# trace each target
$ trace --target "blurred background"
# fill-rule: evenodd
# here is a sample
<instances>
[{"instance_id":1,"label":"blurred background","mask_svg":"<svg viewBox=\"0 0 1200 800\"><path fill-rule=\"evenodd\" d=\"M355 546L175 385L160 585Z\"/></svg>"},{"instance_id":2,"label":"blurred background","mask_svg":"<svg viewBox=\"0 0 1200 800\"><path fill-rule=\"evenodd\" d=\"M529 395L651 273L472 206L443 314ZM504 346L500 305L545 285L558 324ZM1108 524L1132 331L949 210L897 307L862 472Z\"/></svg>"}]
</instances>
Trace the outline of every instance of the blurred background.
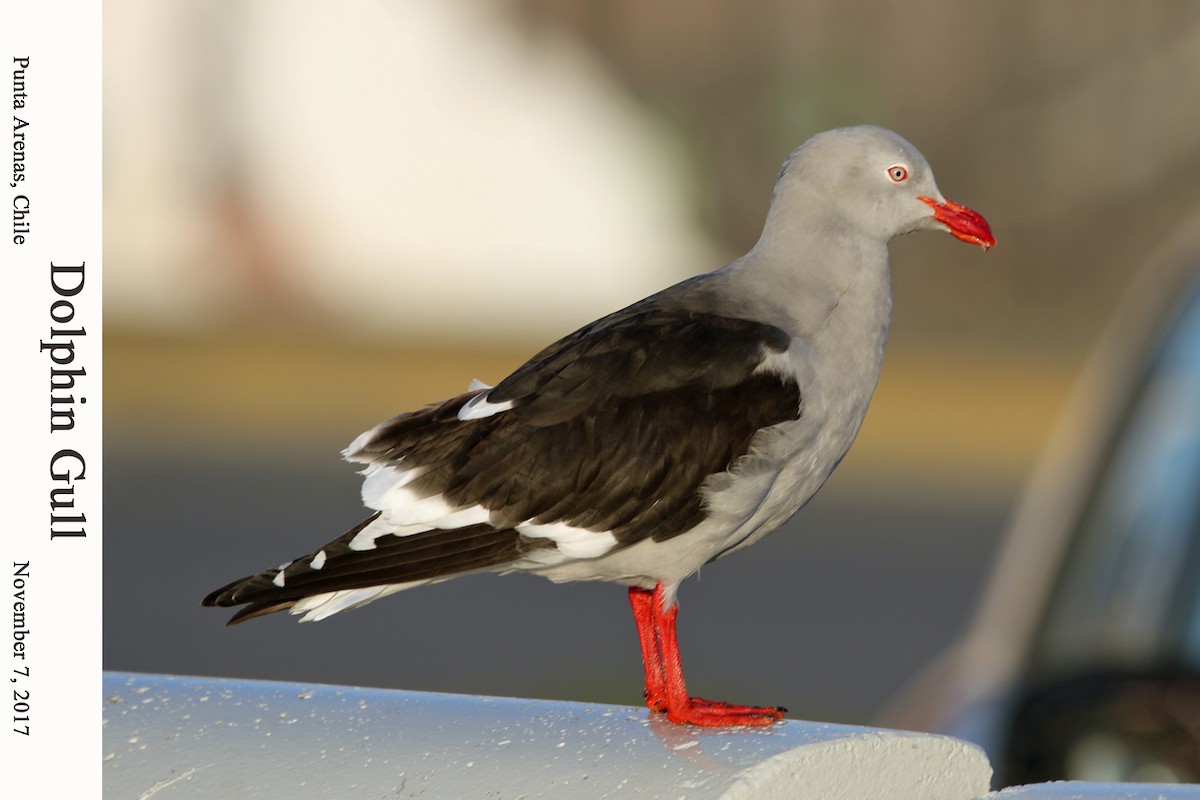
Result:
<instances>
[{"instance_id":1,"label":"blurred background","mask_svg":"<svg viewBox=\"0 0 1200 800\"><path fill-rule=\"evenodd\" d=\"M628 703L640 703L641 662L623 589L607 585L556 586L536 578L475 576L406 593L310 627L283 615L224 630L224 614L198 607L209 589L308 551L362 519L356 473L338 454L355 435L393 414L462 391L473 377L493 384L547 341L678 279L722 265L755 243L780 162L802 140L825 128L871 122L895 129L924 151L946 195L985 214L1000 244L986 255L944 236L907 237L892 244L895 317L882 379L858 442L823 492L784 529L683 586L680 636L691 687L700 695L790 707L793 717L865 723L967 624L1016 499L1093 342L1148 254L1200 204L1200 4L1177 0L963 4L828 0L609 0L254 2L111 0L105 4L105 668Z\"/></svg>"}]
</instances>

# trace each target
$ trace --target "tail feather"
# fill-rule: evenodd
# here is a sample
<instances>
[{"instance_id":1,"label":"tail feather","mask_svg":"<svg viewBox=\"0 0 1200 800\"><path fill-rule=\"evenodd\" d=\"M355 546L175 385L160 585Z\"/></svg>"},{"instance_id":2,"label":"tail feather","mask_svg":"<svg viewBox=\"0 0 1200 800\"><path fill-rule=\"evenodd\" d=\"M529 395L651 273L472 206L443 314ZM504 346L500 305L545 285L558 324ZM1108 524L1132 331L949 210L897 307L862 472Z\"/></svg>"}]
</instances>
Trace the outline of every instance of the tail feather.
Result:
<instances>
[{"instance_id":1,"label":"tail feather","mask_svg":"<svg viewBox=\"0 0 1200 800\"><path fill-rule=\"evenodd\" d=\"M379 517L377 513L322 548L281 567L238 579L210 593L201 603L205 606L229 607L246 604L226 623L232 625L259 616L289 609L306 598L373 587L399 589L465 573L503 567L519 560L532 549L554 545L543 539L527 539L514 529L498 529L486 524L477 524L451 529L435 529L403 535L383 535L374 537L368 546L361 545L356 549L350 545L359 533ZM367 594L368 599L352 605L360 605L378 596Z\"/></svg>"}]
</instances>

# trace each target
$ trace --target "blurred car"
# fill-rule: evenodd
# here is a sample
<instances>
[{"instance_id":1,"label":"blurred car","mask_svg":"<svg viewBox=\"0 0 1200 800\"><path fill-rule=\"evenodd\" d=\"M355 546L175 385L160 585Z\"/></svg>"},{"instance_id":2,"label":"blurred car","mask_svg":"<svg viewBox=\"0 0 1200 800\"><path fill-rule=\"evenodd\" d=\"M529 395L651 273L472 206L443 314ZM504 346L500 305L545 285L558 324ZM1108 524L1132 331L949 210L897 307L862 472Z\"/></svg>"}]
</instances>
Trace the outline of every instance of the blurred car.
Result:
<instances>
[{"instance_id":1,"label":"blurred car","mask_svg":"<svg viewBox=\"0 0 1200 800\"><path fill-rule=\"evenodd\" d=\"M1084 373L1052 443L1023 497L976 615L963 637L894 702L879 722L883 725L949 733L978 743L989 753L1000 786L1063 779L1148 782L1200 782L1200 220L1198 216L1144 269Z\"/></svg>"}]
</instances>

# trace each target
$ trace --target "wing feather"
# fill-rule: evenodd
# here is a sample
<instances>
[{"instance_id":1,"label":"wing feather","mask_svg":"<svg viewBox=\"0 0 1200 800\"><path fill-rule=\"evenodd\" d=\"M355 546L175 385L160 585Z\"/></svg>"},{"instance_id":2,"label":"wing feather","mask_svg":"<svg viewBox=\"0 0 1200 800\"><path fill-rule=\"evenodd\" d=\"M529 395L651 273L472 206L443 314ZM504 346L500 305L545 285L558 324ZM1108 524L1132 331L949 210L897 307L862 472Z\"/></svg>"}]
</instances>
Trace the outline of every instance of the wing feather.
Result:
<instances>
[{"instance_id":1,"label":"wing feather","mask_svg":"<svg viewBox=\"0 0 1200 800\"><path fill-rule=\"evenodd\" d=\"M762 428L798 418L800 406L799 386L759 367L787 349L790 339L782 330L764 323L642 303L582 329L544 350L492 389L468 393L422 411L401 415L382 425L346 457L353 461L423 469L409 485L419 495L440 495L453 505L486 507L496 528L515 527L526 521L559 522L613 533L621 544L676 536L702 519L700 487L708 476L725 470L749 451L753 437ZM484 391L490 404L512 404L509 410L479 419L458 420L458 409Z\"/></svg>"},{"instance_id":2,"label":"wing feather","mask_svg":"<svg viewBox=\"0 0 1200 800\"><path fill-rule=\"evenodd\" d=\"M704 519L702 485L749 454L759 431L800 416L800 389L794 378L763 368L785 354L791 340L781 329L763 323L663 305L652 298L599 321L547 347L493 389L481 385L441 403L396 417L357 438L345 454L348 460L368 465L363 501L377 513L322 548L281 567L235 581L207 596L204 605L245 606L229 624L287 608L315 619L365 603L399 589L473 571L511 568L542 548L557 548L561 558L591 558L647 538L663 541L686 532Z\"/></svg>"}]
</instances>

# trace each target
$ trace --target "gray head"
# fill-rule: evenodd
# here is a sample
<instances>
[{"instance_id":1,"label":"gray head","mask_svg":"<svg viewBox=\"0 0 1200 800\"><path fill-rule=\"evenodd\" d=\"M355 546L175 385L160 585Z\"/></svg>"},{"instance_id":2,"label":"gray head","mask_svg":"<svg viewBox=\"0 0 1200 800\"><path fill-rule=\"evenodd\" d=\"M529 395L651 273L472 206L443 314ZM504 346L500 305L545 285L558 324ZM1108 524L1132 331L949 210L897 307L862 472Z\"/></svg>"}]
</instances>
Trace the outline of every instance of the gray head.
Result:
<instances>
[{"instance_id":1,"label":"gray head","mask_svg":"<svg viewBox=\"0 0 1200 800\"><path fill-rule=\"evenodd\" d=\"M945 230L960 239L987 248L996 244L984 217L945 198L938 189L931 168L920 152L898 134L875 125L834 129L813 136L788 157L777 183L772 205L795 207L794 200L810 208L815 203L826 213L831 212L859 232L886 242L897 235L919 230ZM792 212L781 208L783 215Z\"/></svg>"}]
</instances>

